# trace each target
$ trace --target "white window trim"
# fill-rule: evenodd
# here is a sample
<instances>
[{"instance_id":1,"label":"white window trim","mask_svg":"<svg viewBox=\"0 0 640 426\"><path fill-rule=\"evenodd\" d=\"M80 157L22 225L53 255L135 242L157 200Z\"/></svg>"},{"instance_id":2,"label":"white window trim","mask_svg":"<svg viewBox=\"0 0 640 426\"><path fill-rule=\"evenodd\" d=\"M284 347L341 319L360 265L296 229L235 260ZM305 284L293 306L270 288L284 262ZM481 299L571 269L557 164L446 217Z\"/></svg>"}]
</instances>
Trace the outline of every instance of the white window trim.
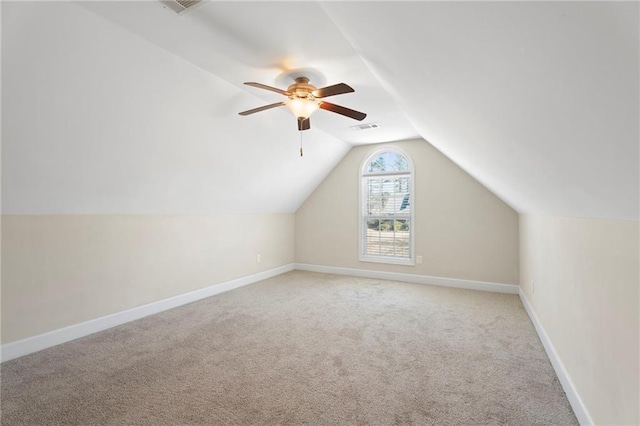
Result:
<instances>
[{"instance_id":1,"label":"white window trim","mask_svg":"<svg viewBox=\"0 0 640 426\"><path fill-rule=\"evenodd\" d=\"M358 221L359 235L359 261L390 264L413 266L415 265L415 204L415 169L411 157L403 150L394 146L383 146L370 153L364 160L360 166L358 175L359 183ZM365 169L375 157L384 152L390 151L399 154L405 157L408 163L410 179L410 186L409 190L411 207L410 222L410 257L405 259L392 257L368 255L364 254L366 233L364 223L364 212L363 199L365 178L370 176L395 175L401 174L404 172L385 172L365 174Z\"/></svg>"}]
</instances>

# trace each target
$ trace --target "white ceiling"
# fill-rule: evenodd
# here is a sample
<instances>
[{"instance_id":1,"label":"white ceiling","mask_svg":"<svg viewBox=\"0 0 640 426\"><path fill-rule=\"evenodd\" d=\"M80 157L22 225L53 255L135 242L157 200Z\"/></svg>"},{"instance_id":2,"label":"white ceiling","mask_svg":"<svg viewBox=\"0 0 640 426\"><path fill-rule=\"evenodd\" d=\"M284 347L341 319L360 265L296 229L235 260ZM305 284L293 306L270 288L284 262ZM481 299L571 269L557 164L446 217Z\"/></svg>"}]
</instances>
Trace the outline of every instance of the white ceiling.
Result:
<instances>
[{"instance_id":1,"label":"white ceiling","mask_svg":"<svg viewBox=\"0 0 640 426\"><path fill-rule=\"evenodd\" d=\"M639 219L639 60L638 3L586 2L410 2L397 5L390 2L360 3L336 2L324 4L325 10L396 100L422 136L520 212L566 216Z\"/></svg>"},{"instance_id":2,"label":"white ceiling","mask_svg":"<svg viewBox=\"0 0 640 426\"><path fill-rule=\"evenodd\" d=\"M151 1L133 4L127 2L89 3L86 7L239 87L244 80L284 86L277 76L290 68L311 67L325 74L327 85L343 81L356 88L356 93L335 98L335 102L370 113L367 121L380 123L380 130L357 132L348 130L350 120L321 113L313 115L313 125L351 144L411 138L417 132L521 213L632 219L639 217L638 82L638 3L593 2L386 2L211 2L179 16ZM278 100L278 95L244 87L245 91L272 103ZM241 108L257 106L261 103L248 101ZM254 115L247 120L263 119ZM260 114L288 113L272 111Z\"/></svg>"},{"instance_id":3,"label":"white ceiling","mask_svg":"<svg viewBox=\"0 0 640 426\"><path fill-rule=\"evenodd\" d=\"M237 114L243 103L258 101L255 97L218 77L70 2L2 2L2 211L11 214L102 214L293 213L351 147L317 128L303 133L304 158L299 155L300 135L290 114L267 114L252 121Z\"/></svg>"},{"instance_id":4,"label":"white ceiling","mask_svg":"<svg viewBox=\"0 0 640 426\"><path fill-rule=\"evenodd\" d=\"M318 87L344 82L355 88L355 93L331 97L331 102L367 113L367 118L360 122L324 111L316 112L311 119L312 126L350 144L372 143L414 138L419 136L392 98L381 85L349 42L317 2L206 2L179 15L156 1L124 2L82 2L84 7L116 23L122 27L235 85L246 94L246 101L237 106L237 112L284 100L281 95L243 85L244 82L253 81L285 89L295 81L285 75L293 70L306 69L321 78L310 82ZM285 107L245 118L245 120L261 120L264 114L292 115ZM381 126L374 131L354 131L350 126L375 122ZM290 121L292 127L297 128L295 118Z\"/></svg>"},{"instance_id":5,"label":"white ceiling","mask_svg":"<svg viewBox=\"0 0 640 426\"><path fill-rule=\"evenodd\" d=\"M290 202L271 203L268 211L293 211L347 151L339 141L353 145L423 137L521 213L626 219L639 219L638 3L569 2L210 2L178 16L156 1L79 2L81 6L143 39L126 43L143 45L142 40L200 68L213 79L207 83L188 82L208 93L201 106L210 102L219 126L233 122L224 131L238 143L248 146L259 136L262 144L259 154L247 149L241 161L262 177L276 173L260 167L260 163L283 164L279 189L290 192ZM236 116L236 112L281 100L280 95L242 85L247 80L285 88L288 84L282 74L298 68L312 69L318 86L346 82L357 92L333 97L331 101L369 114L363 123L376 122L381 128L357 132L349 128L359 122L321 110L312 115L312 130L304 136L326 144L325 151L317 144L315 161L308 153L304 159L314 165L311 178L305 177L305 166L291 169L276 135L287 125L295 136L295 119L284 107L245 117ZM32 24L44 33L73 19L66 12ZM218 170L202 170L201 183L220 179ZM132 210L161 211L161 196L152 203ZM180 211L211 211L212 205L198 204ZM3 81L5 72L5 13L3 8ZM198 141L184 147L198 157ZM41 191L30 191L34 197L50 188L40 182ZM94 43L98 56L107 43ZM305 181L303 186L292 188L290 180ZM13 182L27 179L16 170ZM127 60L110 51L112 61ZM20 150L25 160L37 150L26 152ZM163 76L155 76L152 83L161 84ZM201 122L202 130L212 124ZM23 181L16 188L26 189Z\"/></svg>"}]
</instances>

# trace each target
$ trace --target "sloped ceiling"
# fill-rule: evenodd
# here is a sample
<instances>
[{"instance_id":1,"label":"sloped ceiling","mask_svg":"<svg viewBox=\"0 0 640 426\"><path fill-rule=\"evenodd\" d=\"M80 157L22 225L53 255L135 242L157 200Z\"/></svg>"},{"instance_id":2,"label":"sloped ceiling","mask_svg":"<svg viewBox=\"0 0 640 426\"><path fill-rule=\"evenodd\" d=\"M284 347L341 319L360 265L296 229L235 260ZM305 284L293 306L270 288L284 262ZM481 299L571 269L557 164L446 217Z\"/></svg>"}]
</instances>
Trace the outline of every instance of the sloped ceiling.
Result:
<instances>
[{"instance_id":1,"label":"sloped ceiling","mask_svg":"<svg viewBox=\"0 0 640 426\"><path fill-rule=\"evenodd\" d=\"M387 2L361 3L333 2L323 4L325 10L399 104L421 135L513 207L522 213L626 219L639 219L639 61L638 2L413 2L398 4Z\"/></svg>"},{"instance_id":2,"label":"sloped ceiling","mask_svg":"<svg viewBox=\"0 0 640 426\"><path fill-rule=\"evenodd\" d=\"M83 49L69 54L66 61L93 50L115 62L131 60L137 72L143 72L145 60L158 68L158 76L150 77L145 93L155 87L184 111L164 116L162 129L170 118L185 121L185 114L202 114L197 133L183 134L181 150L166 141L159 153L134 141L133 152L148 152L162 159L143 166L144 174L131 172L140 165L127 156L127 145L107 150L108 166L119 168L122 178L108 184L105 170L84 165L84 172L51 170L45 159L62 155L48 146L8 147L3 129L3 185L16 190L3 191L3 203L22 212L59 204L58 210L105 211L105 197L93 196L89 188L99 180L119 211L255 211L294 211L351 145L423 137L521 213L626 219L639 219L638 3L594 2L210 2L178 16L155 1L138 2L89 2L63 6L64 12L24 20L44 40L75 25L74 20L90 21L87 10L113 23L101 36L120 34L120 46L95 39L94 28L77 28L88 33ZM286 88L288 70L310 68L317 85L347 82L357 91L331 101L369 113L365 122L378 122L380 129L356 132L349 127L357 122L321 110L312 116L312 131L305 133L309 148L302 164L289 150L298 136L293 118L284 108L241 118L236 112L280 100L279 95L241 85L248 80ZM18 65L38 66L35 59L10 67L9 77L28 77L41 90L49 84L45 70L24 72ZM199 109L188 108L192 98L158 86L174 84L187 76ZM222 156L212 148L203 150L208 138L223 133ZM68 167L85 159L79 147L67 147ZM5 16L3 4L3 108L5 112ZM243 197L228 189L215 191L216 182L231 181ZM174 64L168 69L161 64L181 58L198 71ZM131 45L158 58L134 58ZM168 175L180 178L165 191L153 181L172 182ZM5 173L7 155L16 159ZM130 190L124 198L119 195L128 181ZM102 101L103 96L91 97L90 106ZM56 141L65 146L64 131ZM58 190L66 184L78 191ZM203 157L215 164L206 168ZM68 12L71 6L86 12ZM188 74L168 77L167 72ZM23 58L16 50L11 58ZM171 164L176 155L183 161ZM132 35L125 40L122 29ZM23 135L17 128L10 135ZM173 198L172 208L163 207ZM12 31L23 34L14 24Z\"/></svg>"}]
</instances>

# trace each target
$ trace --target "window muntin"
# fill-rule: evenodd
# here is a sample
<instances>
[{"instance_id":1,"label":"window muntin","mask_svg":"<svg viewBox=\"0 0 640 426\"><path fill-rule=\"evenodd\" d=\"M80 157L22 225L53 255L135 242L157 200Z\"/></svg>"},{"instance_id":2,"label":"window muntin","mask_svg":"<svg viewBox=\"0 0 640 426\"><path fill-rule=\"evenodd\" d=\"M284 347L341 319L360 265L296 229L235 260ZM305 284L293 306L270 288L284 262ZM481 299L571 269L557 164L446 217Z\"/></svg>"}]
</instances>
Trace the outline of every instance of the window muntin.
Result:
<instances>
[{"instance_id":1,"label":"window muntin","mask_svg":"<svg viewBox=\"0 0 640 426\"><path fill-rule=\"evenodd\" d=\"M413 237L412 233L413 223L413 174L409 157L394 148L376 152L367 159L362 168L360 223L361 232L360 255L360 260L390 263L413 264Z\"/></svg>"}]
</instances>

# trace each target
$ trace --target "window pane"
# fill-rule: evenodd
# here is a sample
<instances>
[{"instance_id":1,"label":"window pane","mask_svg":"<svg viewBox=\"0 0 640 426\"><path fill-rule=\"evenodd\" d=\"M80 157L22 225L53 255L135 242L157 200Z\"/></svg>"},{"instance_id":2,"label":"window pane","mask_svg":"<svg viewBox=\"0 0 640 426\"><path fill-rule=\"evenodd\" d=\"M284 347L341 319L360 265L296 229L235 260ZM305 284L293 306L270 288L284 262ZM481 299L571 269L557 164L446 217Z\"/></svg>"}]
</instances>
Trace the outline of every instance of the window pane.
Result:
<instances>
[{"instance_id":1,"label":"window pane","mask_svg":"<svg viewBox=\"0 0 640 426\"><path fill-rule=\"evenodd\" d=\"M370 255L380 255L379 234L379 220L375 219L368 219L366 226L366 247L365 254Z\"/></svg>"},{"instance_id":2,"label":"window pane","mask_svg":"<svg viewBox=\"0 0 640 426\"><path fill-rule=\"evenodd\" d=\"M365 254L370 255L410 258L410 221L407 219L384 219L380 220L376 219L367 219L366 224L367 230L365 240L366 245Z\"/></svg>"},{"instance_id":3,"label":"window pane","mask_svg":"<svg viewBox=\"0 0 640 426\"><path fill-rule=\"evenodd\" d=\"M396 256L401 257L410 257L410 245L409 224L409 220L395 220L395 231L396 229L395 238L395 242Z\"/></svg>"},{"instance_id":4,"label":"window pane","mask_svg":"<svg viewBox=\"0 0 640 426\"><path fill-rule=\"evenodd\" d=\"M371 196L367 201L367 214L371 216L378 216L382 215L383 207L383 201L381 196Z\"/></svg>"},{"instance_id":5,"label":"window pane","mask_svg":"<svg viewBox=\"0 0 640 426\"><path fill-rule=\"evenodd\" d=\"M403 171L408 170L408 162L406 158L400 154L393 152L384 152L379 155L370 162L367 171L369 173Z\"/></svg>"},{"instance_id":6,"label":"window pane","mask_svg":"<svg viewBox=\"0 0 640 426\"><path fill-rule=\"evenodd\" d=\"M392 168L393 171L403 171L408 170L408 163L407 159L403 156L398 154L393 153L389 153L393 155L393 159L391 160Z\"/></svg>"},{"instance_id":7,"label":"window pane","mask_svg":"<svg viewBox=\"0 0 640 426\"><path fill-rule=\"evenodd\" d=\"M382 185L381 192L388 195L393 193L395 188L395 179L386 179L382 180Z\"/></svg>"},{"instance_id":8,"label":"window pane","mask_svg":"<svg viewBox=\"0 0 640 426\"><path fill-rule=\"evenodd\" d=\"M385 161L383 156L381 156L371 161L373 162L369 164L368 172L376 172L385 171Z\"/></svg>"},{"instance_id":9,"label":"window pane","mask_svg":"<svg viewBox=\"0 0 640 426\"><path fill-rule=\"evenodd\" d=\"M409 214L409 177L399 177L397 178L389 178L385 179L377 178L369 178L365 180L366 184L365 186L366 190L366 214L378 216L392 216L399 213Z\"/></svg>"},{"instance_id":10,"label":"window pane","mask_svg":"<svg viewBox=\"0 0 640 426\"><path fill-rule=\"evenodd\" d=\"M394 248L394 220L381 220L380 223L379 242L380 250L380 254L384 256L394 256L395 251Z\"/></svg>"}]
</instances>

